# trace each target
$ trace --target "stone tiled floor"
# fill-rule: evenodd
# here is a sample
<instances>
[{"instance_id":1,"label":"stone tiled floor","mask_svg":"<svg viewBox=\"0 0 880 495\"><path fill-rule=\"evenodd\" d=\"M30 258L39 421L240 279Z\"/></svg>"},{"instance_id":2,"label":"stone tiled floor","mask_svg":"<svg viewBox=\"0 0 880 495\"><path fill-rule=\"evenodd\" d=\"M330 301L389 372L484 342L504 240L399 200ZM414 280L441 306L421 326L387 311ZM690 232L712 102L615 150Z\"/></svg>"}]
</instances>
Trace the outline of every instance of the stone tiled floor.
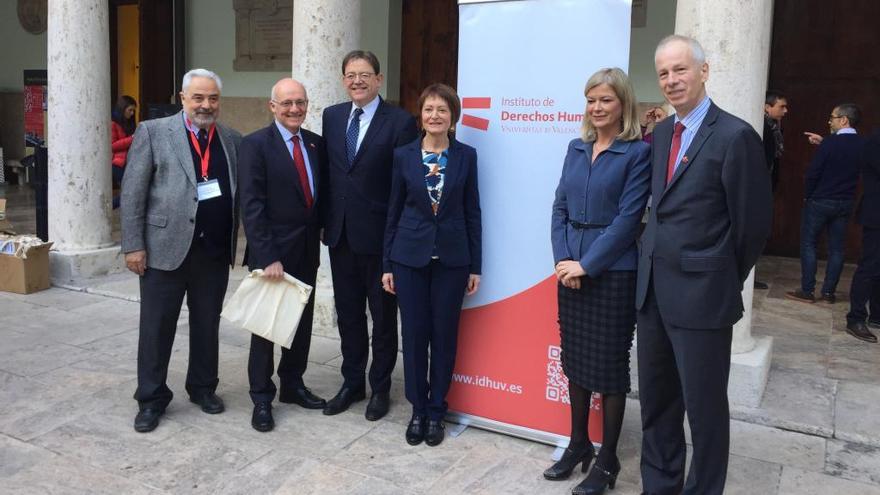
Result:
<instances>
[{"instance_id":1,"label":"stone tiled floor","mask_svg":"<svg viewBox=\"0 0 880 495\"><path fill-rule=\"evenodd\" d=\"M221 329L219 391L228 409L221 415L205 415L187 401L183 388L188 350L186 312L182 314L169 372L169 385L177 394L159 428L148 435L133 432L138 307L136 278L123 273L24 296L0 292L0 493L100 494L143 493L415 494L420 493L568 493L580 476L565 482L545 482L540 473L550 463L553 447L470 428L436 448L407 446L402 439L409 413L402 392L402 369L395 370L392 412L374 424L363 419L363 401L341 415L329 417L291 405L275 404L276 430L265 435L251 430L246 371L248 334L223 322ZM880 346L859 342L844 333L846 303L808 305L783 299L783 294L795 286L799 268L796 260L767 257L759 265L760 278L771 283L770 291L756 291L753 334L775 337L770 380L761 407L733 409L730 469L726 494L880 494ZM333 322L332 297L325 262L317 289L319 304L306 382L319 396L330 397L339 385L339 344ZM626 495L640 493L638 462L640 437L637 400L630 400L619 451L623 467L615 494ZM853 267L848 267L840 286L845 294ZM27 225L26 214L17 211L12 221ZM235 270L231 289L244 272Z\"/></svg>"}]
</instances>

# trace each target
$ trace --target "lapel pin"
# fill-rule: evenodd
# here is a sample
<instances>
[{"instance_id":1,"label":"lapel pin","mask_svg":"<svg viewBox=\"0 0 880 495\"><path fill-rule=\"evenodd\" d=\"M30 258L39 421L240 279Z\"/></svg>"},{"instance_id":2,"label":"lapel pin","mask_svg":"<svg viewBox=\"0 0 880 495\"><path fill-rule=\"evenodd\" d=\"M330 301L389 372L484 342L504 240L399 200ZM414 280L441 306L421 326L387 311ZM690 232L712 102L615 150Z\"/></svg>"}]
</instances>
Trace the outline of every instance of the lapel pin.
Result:
<instances>
[{"instance_id":1,"label":"lapel pin","mask_svg":"<svg viewBox=\"0 0 880 495\"><path fill-rule=\"evenodd\" d=\"M683 156L682 160L680 161L684 164L687 164L689 160L687 156Z\"/></svg>"}]
</instances>

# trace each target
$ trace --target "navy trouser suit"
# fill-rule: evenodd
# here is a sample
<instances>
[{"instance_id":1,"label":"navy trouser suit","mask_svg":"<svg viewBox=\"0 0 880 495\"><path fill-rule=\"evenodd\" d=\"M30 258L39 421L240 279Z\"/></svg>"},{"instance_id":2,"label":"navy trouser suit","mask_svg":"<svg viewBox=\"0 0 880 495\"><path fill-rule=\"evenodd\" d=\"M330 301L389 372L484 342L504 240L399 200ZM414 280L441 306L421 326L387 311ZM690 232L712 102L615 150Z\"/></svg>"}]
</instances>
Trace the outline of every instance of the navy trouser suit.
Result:
<instances>
[{"instance_id":1,"label":"navy trouser suit","mask_svg":"<svg viewBox=\"0 0 880 495\"><path fill-rule=\"evenodd\" d=\"M473 148L451 139L447 155L443 184L438 207L435 213L426 183L425 166L422 162L421 138L394 151L392 186L385 234L383 269L385 273L393 273L401 317L406 396L413 406L413 413L440 421L445 415L447 407L445 400L450 384L454 366L459 318L469 274L481 274L481 218L477 178L477 155Z\"/></svg>"}]
</instances>

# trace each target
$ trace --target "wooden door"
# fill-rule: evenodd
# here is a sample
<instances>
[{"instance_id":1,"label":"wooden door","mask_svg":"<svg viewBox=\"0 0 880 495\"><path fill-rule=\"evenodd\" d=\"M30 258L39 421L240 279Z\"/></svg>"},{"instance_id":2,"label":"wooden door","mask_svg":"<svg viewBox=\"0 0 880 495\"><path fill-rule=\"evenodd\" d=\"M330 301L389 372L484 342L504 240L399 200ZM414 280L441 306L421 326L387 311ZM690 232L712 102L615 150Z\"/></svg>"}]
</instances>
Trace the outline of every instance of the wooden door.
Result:
<instances>
[{"instance_id":1,"label":"wooden door","mask_svg":"<svg viewBox=\"0 0 880 495\"><path fill-rule=\"evenodd\" d=\"M179 102L177 97L182 76L185 72L184 51L185 38L184 33L185 19L184 0L139 0L140 20L140 92L143 108L147 109L149 105ZM141 114L146 119L146 113Z\"/></svg>"},{"instance_id":2,"label":"wooden door","mask_svg":"<svg viewBox=\"0 0 880 495\"><path fill-rule=\"evenodd\" d=\"M787 95L789 112L783 121L785 151L781 161L779 185L775 200L773 234L768 245L767 254L799 257L800 222L804 188L804 174L816 147L809 145L802 132L828 133L827 119L834 106L844 102L855 102L862 110L863 120L857 131L865 135L880 124L880 32L877 24L880 19L880 2L873 0L848 0L844 2L830 2L826 0L775 0L772 44L768 87L779 90ZM856 260L860 249L860 230L852 221L848 231L846 254L849 261Z\"/></svg>"},{"instance_id":3,"label":"wooden door","mask_svg":"<svg viewBox=\"0 0 880 495\"><path fill-rule=\"evenodd\" d=\"M418 114L417 101L422 90L428 85L437 82L448 84L453 87L457 86L458 38L458 6L455 0L404 0L402 4L402 19L400 97L401 106L414 114Z\"/></svg>"}]
</instances>

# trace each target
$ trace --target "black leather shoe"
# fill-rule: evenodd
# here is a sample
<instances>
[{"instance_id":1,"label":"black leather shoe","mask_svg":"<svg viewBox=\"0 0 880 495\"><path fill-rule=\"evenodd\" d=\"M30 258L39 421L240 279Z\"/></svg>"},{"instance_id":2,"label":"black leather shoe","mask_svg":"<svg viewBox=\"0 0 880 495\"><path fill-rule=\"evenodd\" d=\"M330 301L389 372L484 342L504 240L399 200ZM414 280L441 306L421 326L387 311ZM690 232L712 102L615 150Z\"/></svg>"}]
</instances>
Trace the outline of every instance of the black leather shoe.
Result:
<instances>
[{"instance_id":1,"label":"black leather shoe","mask_svg":"<svg viewBox=\"0 0 880 495\"><path fill-rule=\"evenodd\" d=\"M770 288L769 287L767 283L760 281L755 280L754 283L754 289L762 290L766 290Z\"/></svg>"},{"instance_id":2,"label":"black leather shoe","mask_svg":"<svg viewBox=\"0 0 880 495\"><path fill-rule=\"evenodd\" d=\"M374 393L371 397L365 412L365 418L370 421L376 421L382 418L388 413L390 406L390 398L388 393Z\"/></svg>"},{"instance_id":3,"label":"black leather shoe","mask_svg":"<svg viewBox=\"0 0 880 495\"><path fill-rule=\"evenodd\" d=\"M279 394L279 401L283 403L289 403L296 404L307 409L323 409L326 405L326 401L312 393L309 389L305 387L295 389L291 392L286 391Z\"/></svg>"},{"instance_id":4,"label":"black leather shoe","mask_svg":"<svg viewBox=\"0 0 880 495\"><path fill-rule=\"evenodd\" d=\"M877 337L870 331L864 322L848 323L846 332L852 336L860 340L871 343L877 343L878 341Z\"/></svg>"},{"instance_id":5,"label":"black leather shoe","mask_svg":"<svg viewBox=\"0 0 880 495\"><path fill-rule=\"evenodd\" d=\"M208 414L217 414L222 413L225 409L223 401L213 392L197 396L190 396L190 401L200 406L202 411Z\"/></svg>"},{"instance_id":6,"label":"black leather shoe","mask_svg":"<svg viewBox=\"0 0 880 495\"><path fill-rule=\"evenodd\" d=\"M444 440L445 434L445 427L442 421L434 420L428 420L425 435L425 443L429 446L437 446Z\"/></svg>"},{"instance_id":7,"label":"black leather shoe","mask_svg":"<svg viewBox=\"0 0 880 495\"><path fill-rule=\"evenodd\" d=\"M355 402L366 399L365 389L363 386L359 388L354 388L343 386L340 390L325 406L323 412L324 415L335 415L345 411Z\"/></svg>"},{"instance_id":8,"label":"black leather shoe","mask_svg":"<svg viewBox=\"0 0 880 495\"><path fill-rule=\"evenodd\" d=\"M134 421L134 427L135 431L143 433L153 431L158 426L160 417L164 414L164 410L148 408L138 412Z\"/></svg>"},{"instance_id":9,"label":"black leather shoe","mask_svg":"<svg viewBox=\"0 0 880 495\"><path fill-rule=\"evenodd\" d=\"M869 318L867 324L870 327L876 328L880 329L880 320L876 320L872 319Z\"/></svg>"},{"instance_id":10,"label":"black leather shoe","mask_svg":"<svg viewBox=\"0 0 880 495\"><path fill-rule=\"evenodd\" d=\"M422 416L414 414L410 421L406 431L406 440L408 444L414 446L419 444L425 439L425 418Z\"/></svg>"},{"instance_id":11,"label":"black leather shoe","mask_svg":"<svg viewBox=\"0 0 880 495\"><path fill-rule=\"evenodd\" d=\"M808 293L804 292L800 289L791 292L787 292L784 296L788 299L802 302L813 303L815 302L815 298L813 293Z\"/></svg>"},{"instance_id":12,"label":"black leather shoe","mask_svg":"<svg viewBox=\"0 0 880 495\"><path fill-rule=\"evenodd\" d=\"M578 464L582 463L581 471L586 472L595 453L592 444L588 443L578 446L566 448L560 459L543 473L544 479L556 481L568 479L571 474Z\"/></svg>"},{"instance_id":13,"label":"black leather shoe","mask_svg":"<svg viewBox=\"0 0 880 495\"><path fill-rule=\"evenodd\" d=\"M832 304L836 303L836 295L834 294L822 294L821 298L823 302L830 304Z\"/></svg>"},{"instance_id":14,"label":"black leather shoe","mask_svg":"<svg viewBox=\"0 0 880 495\"><path fill-rule=\"evenodd\" d=\"M251 424L253 428L258 431L263 432L271 431L274 427L274 420L272 414L272 407L270 402L259 402L254 405Z\"/></svg>"},{"instance_id":15,"label":"black leather shoe","mask_svg":"<svg viewBox=\"0 0 880 495\"><path fill-rule=\"evenodd\" d=\"M572 491L572 495L600 495L604 493L606 488L613 490L620 470L620 462L616 460L614 466L610 469L606 469L597 463L592 468L586 479L576 486Z\"/></svg>"}]
</instances>

